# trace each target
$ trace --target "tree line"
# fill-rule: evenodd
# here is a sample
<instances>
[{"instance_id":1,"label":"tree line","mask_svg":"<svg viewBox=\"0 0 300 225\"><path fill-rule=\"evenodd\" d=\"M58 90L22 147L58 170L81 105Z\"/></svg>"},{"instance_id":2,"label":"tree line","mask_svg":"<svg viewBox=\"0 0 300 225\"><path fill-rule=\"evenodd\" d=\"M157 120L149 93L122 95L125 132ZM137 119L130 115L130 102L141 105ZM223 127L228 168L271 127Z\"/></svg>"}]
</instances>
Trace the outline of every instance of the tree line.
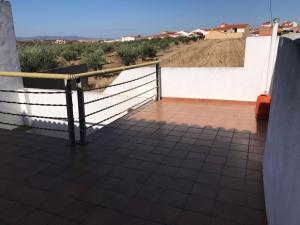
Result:
<instances>
[{"instance_id":1,"label":"tree line","mask_svg":"<svg viewBox=\"0 0 300 225\"><path fill-rule=\"evenodd\" d=\"M135 64L139 58L144 61L151 59L155 59L159 51L163 52L169 49L173 45L178 45L182 43L188 44L193 41L196 41L200 38L194 37L190 38L186 37L179 37L177 38L154 39L150 40L141 40L129 42L123 42L105 43L101 41L97 42L88 43L73 41L63 45L57 45L50 41L36 41L18 42L18 46L21 69L24 72L36 72L65 66L72 61L79 61L79 63L86 63L90 70L102 69L105 64L107 63L106 58L107 55L113 53L117 54L117 55L124 66Z\"/></svg>"}]
</instances>

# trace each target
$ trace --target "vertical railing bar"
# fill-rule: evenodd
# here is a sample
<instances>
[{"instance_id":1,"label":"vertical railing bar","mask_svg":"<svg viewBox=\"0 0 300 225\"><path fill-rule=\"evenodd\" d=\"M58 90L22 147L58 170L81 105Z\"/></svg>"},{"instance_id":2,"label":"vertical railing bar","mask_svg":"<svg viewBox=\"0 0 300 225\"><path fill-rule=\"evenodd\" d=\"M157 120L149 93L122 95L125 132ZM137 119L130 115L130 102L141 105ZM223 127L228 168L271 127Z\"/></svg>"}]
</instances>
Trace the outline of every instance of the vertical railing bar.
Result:
<instances>
[{"instance_id":1,"label":"vertical railing bar","mask_svg":"<svg viewBox=\"0 0 300 225\"><path fill-rule=\"evenodd\" d=\"M71 81L69 80L65 80L65 85L66 101L67 109L68 127L68 131L69 143L70 145L74 145L75 143L75 131L74 120L73 107L72 92Z\"/></svg>"},{"instance_id":2,"label":"vertical railing bar","mask_svg":"<svg viewBox=\"0 0 300 225\"><path fill-rule=\"evenodd\" d=\"M157 92L156 101L160 101L161 99L161 70L160 65L158 62L156 65L156 80Z\"/></svg>"},{"instance_id":3,"label":"vertical railing bar","mask_svg":"<svg viewBox=\"0 0 300 225\"><path fill-rule=\"evenodd\" d=\"M78 104L79 120L80 138L80 144L84 145L87 142L86 137L86 127L85 112L84 95L83 89L82 86L82 82L80 78L76 80L77 84L77 90Z\"/></svg>"},{"instance_id":4,"label":"vertical railing bar","mask_svg":"<svg viewBox=\"0 0 300 225\"><path fill-rule=\"evenodd\" d=\"M162 85L161 74L161 70L162 72L161 67L159 63L159 93L160 99L158 100L162 100Z\"/></svg>"}]
</instances>

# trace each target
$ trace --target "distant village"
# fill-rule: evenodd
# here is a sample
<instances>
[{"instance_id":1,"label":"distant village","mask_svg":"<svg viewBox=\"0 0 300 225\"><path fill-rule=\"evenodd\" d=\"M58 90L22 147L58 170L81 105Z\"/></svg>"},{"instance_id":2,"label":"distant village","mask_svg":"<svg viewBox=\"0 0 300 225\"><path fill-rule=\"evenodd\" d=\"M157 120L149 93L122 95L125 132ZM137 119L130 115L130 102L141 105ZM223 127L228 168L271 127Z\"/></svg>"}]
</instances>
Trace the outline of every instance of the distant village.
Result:
<instances>
[{"instance_id":1,"label":"distant village","mask_svg":"<svg viewBox=\"0 0 300 225\"><path fill-rule=\"evenodd\" d=\"M114 40L104 40L105 43L122 42L127 42L141 40L150 40L160 38L195 37L204 39L208 40L219 39L226 39L243 38L251 36L272 36L272 22L263 22L259 28L254 29L248 24L232 24L222 23L219 27L206 29L198 29L191 31L165 31L155 35L147 36L143 36L139 35L135 36L124 36L120 39ZM297 22L291 21L285 21L279 26L278 35L283 35L289 33L300 33L300 27ZM56 44L66 44L68 41L61 39L54 42ZM93 42L96 40L78 40L81 42Z\"/></svg>"}]
</instances>

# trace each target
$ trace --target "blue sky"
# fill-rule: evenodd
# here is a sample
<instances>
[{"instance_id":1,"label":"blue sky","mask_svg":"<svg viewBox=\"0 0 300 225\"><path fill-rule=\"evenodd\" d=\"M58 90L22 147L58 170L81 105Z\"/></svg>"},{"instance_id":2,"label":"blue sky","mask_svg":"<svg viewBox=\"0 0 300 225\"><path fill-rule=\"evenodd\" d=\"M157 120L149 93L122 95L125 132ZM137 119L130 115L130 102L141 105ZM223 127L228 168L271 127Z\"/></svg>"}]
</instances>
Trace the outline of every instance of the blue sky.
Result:
<instances>
[{"instance_id":1,"label":"blue sky","mask_svg":"<svg viewBox=\"0 0 300 225\"><path fill-rule=\"evenodd\" d=\"M104 0L11 0L13 11L16 33L18 37L34 36L39 35L53 35L57 36L74 35L89 37L95 37L116 38L123 35L136 34L144 35L157 33L166 30L189 30L197 28L202 28L218 26L221 22L234 23L248 23L255 27L270 18L269 7L268 0ZM299 10L300 6L300 0L273 0L273 15L282 19L294 20L300 22Z\"/></svg>"}]
</instances>

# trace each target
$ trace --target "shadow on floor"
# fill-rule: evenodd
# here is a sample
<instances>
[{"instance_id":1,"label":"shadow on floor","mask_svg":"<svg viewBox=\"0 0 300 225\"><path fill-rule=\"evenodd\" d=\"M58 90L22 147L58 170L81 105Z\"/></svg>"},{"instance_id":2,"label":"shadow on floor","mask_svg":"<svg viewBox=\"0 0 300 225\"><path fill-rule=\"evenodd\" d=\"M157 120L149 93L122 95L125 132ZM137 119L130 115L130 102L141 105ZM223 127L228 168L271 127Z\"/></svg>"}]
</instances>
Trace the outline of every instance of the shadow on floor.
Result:
<instances>
[{"instance_id":1,"label":"shadow on floor","mask_svg":"<svg viewBox=\"0 0 300 225\"><path fill-rule=\"evenodd\" d=\"M45 224L124 225L134 224L141 225L207 225L266 225L266 221L262 181L261 166L264 150L266 123L256 124L256 132L231 128L214 127L197 124L188 124L165 122L160 118L156 120L138 119L144 113L150 113L149 108L156 107L155 103L127 116L90 135L88 145L84 146L67 147L64 140L16 132L1 131L0 149L0 223L7 224L34 225Z\"/></svg>"}]
</instances>

